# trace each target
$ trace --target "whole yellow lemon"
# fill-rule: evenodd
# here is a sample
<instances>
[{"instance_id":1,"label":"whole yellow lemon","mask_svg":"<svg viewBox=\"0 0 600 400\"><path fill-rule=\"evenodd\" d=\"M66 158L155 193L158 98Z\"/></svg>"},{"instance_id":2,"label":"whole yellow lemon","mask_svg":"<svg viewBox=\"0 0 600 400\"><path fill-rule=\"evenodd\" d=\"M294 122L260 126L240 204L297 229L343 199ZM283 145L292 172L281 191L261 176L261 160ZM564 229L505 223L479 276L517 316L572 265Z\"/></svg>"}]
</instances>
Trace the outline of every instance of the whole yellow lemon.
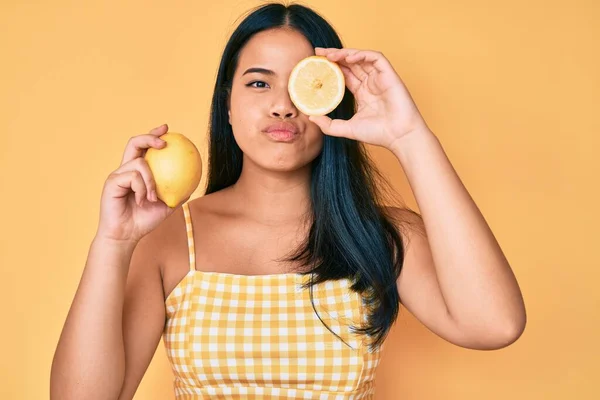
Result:
<instances>
[{"instance_id":1,"label":"whole yellow lemon","mask_svg":"<svg viewBox=\"0 0 600 400\"><path fill-rule=\"evenodd\" d=\"M149 148L144 157L149 166L155 180L156 184L157 197L163 201L166 205L172 208L191 195L197 187L201 179L202 171L202 161L198 150L192 141L182 134L173 132L168 132L159 137L167 143L162 149Z\"/></svg>"}]
</instances>

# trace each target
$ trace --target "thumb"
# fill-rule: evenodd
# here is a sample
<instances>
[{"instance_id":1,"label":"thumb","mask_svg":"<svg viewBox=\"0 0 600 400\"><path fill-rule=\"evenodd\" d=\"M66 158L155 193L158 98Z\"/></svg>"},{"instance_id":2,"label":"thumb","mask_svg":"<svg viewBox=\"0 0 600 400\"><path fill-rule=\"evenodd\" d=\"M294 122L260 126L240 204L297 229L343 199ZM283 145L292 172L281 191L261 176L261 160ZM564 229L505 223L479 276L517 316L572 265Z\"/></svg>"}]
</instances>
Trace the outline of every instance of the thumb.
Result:
<instances>
[{"instance_id":1,"label":"thumb","mask_svg":"<svg viewBox=\"0 0 600 400\"><path fill-rule=\"evenodd\" d=\"M320 128L323 133L328 135L342 137L346 137L350 138L351 132L347 121L342 120L338 119L333 120L326 116L309 116L309 120L314 123Z\"/></svg>"}]
</instances>

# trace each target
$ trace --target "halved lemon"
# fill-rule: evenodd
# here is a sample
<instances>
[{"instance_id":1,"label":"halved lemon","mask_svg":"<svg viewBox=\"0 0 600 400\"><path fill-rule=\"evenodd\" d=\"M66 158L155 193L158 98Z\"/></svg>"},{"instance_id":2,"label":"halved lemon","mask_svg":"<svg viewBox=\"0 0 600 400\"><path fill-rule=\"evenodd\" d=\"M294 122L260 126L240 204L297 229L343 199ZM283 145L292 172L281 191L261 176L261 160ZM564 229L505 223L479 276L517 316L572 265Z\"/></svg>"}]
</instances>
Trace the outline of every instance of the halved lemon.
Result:
<instances>
[{"instance_id":1,"label":"halved lemon","mask_svg":"<svg viewBox=\"0 0 600 400\"><path fill-rule=\"evenodd\" d=\"M300 61L293 69L290 76L288 84L288 90L291 100L300 111L307 115L325 115L331 112L339 105L343 98L345 89L345 81L343 73L338 65L323 56L310 56Z\"/></svg>"}]
</instances>

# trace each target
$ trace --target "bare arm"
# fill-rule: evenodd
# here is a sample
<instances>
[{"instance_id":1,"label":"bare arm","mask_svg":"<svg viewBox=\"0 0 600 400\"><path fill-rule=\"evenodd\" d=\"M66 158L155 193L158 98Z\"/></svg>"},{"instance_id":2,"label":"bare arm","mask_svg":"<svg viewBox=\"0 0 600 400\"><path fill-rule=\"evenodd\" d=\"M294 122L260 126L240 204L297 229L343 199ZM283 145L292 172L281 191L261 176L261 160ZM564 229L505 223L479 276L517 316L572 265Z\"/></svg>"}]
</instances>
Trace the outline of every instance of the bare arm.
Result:
<instances>
[{"instance_id":1,"label":"bare arm","mask_svg":"<svg viewBox=\"0 0 600 400\"><path fill-rule=\"evenodd\" d=\"M71 399L92 398L116 399L122 386L125 368L125 355L122 330L122 311L125 293L125 283L134 244L102 240L94 240L90 248L88 259L78 288L64 326L53 360L51 374L51 399Z\"/></svg>"},{"instance_id":2,"label":"bare arm","mask_svg":"<svg viewBox=\"0 0 600 400\"><path fill-rule=\"evenodd\" d=\"M422 215L422 227L425 234L410 234L404 265L397 284L401 300L416 317L437 334L454 343L465 347L488 349L503 347L515 341L522 333L526 324L526 312L520 288L511 268L490 228L451 164L436 136L431 132L406 86L389 61L381 52L346 48L316 48L315 53L339 64L342 69L347 87L356 98L357 110L350 120L332 119L327 116L309 116L309 120L317 124L326 135L342 137L386 148L396 156L406 175Z\"/></svg>"},{"instance_id":3,"label":"bare arm","mask_svg":"<svg viewBox=\"0 0 600 400\"><path fill-rule=\"evenodd\" d=\"M407 137L394 153L400 161L406 173L423 217L421 222L406 214L422 228L414 231L407 249L404 266L398 282L398 288L404 305L426 326L445 339L460 346L477 349L495 349L507 346L519 338L525 327L526 321L525 307L520 289L512 270L492 232L451 165L436 137L428 130Z\"/></svg>"},{"instance_id":4,"label":"bare arm","mask_svg":"<svg viewBox=\"0 0 600 400\"><path fill-rule=\"evenodd\" d=\"M127 145L121 166L108 177L103 190L98 231L90 249L85 268L59 340L52 364L50 391L52 400L104 400L131 399L156 349L164 325L165 315L160 265L155 254L160 245L157 231L152 231L178 207L170 208L156 198L154 181L148 166L142 157L148 147L163 147L157 138L167 131L165 125L152 130L149 134L133 137Z\"/></svg>"},{"instance_id":5,"label":"bare arm","mask_svg":"<svg viewBox=\"0 0 600 400\"><path fill-rule=\"evenodd\" d=\"M123 313L123 335L125 355L125 374L119 400L128 400L132 399L157 349L165 324L165 307L162 280L159 266L151 249L159 246L159 236L153 232L142 240L142 243L134 253L126 285ZM160 228L156 231L160 232Z\"/></svg>"},{"instance_id":6,"label":"bare arm","mask_svg":"<svg viewBox=\"0 0 600 400\"><path fill-rule=\"evenodd\" d=\"M154 263L150 247L151 237L146 237L132 251L132 245L99 239L94 240L91 246L88 261L58 344L51 371L51 399L132 399L135 392L150 362L160 340L165 316L161 278L158 266Z\"/></svg>"}]
</instances>

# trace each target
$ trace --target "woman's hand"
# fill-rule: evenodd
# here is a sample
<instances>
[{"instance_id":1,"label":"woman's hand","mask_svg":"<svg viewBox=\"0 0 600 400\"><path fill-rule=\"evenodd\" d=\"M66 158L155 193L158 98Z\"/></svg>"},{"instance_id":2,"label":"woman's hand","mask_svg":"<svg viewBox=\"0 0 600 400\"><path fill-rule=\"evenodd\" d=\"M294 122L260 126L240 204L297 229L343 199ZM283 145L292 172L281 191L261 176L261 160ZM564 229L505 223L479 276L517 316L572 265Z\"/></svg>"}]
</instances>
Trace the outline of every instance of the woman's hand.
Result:
<instances>
[{"instance_id":1,"label":"woman's hand","mask_svg":"<svg viewBox=\"0 0 600 400\"><path fill-rule=\"evenodd\" d=\"M329 60L337 63L343 71L348 89L354 94L357 104L357 113L349 120L332 120L326 116L310 117L311 121L317 124L325 134L344 137L387 148L391 150L401 139L411 133L427 127L425 122L406 87L390 63L381 53L368 50L324 48L315 48L316 55L326 56Z\"/></svg>"},{"instance_id":2,"label":"woman's hand","mask_svg":"<svg viewBox=\"0 0 600 400\"><path fill-rule=\"evenodd\" d=\"M96 237L125 242L137 242L145 235L155 228L173 212L177 207L171 208L157 198L154 179L148 165L143 157L147 149L151 147L159 149L165 146L165 142L158 138L166 133L168 128L166 124L153 129L147 134L132 137L126 146L120 167L109 175L105 183L101 198L100 219ZM185 199L180 205L189 200Z\"/></svg>"}]
</instances>

